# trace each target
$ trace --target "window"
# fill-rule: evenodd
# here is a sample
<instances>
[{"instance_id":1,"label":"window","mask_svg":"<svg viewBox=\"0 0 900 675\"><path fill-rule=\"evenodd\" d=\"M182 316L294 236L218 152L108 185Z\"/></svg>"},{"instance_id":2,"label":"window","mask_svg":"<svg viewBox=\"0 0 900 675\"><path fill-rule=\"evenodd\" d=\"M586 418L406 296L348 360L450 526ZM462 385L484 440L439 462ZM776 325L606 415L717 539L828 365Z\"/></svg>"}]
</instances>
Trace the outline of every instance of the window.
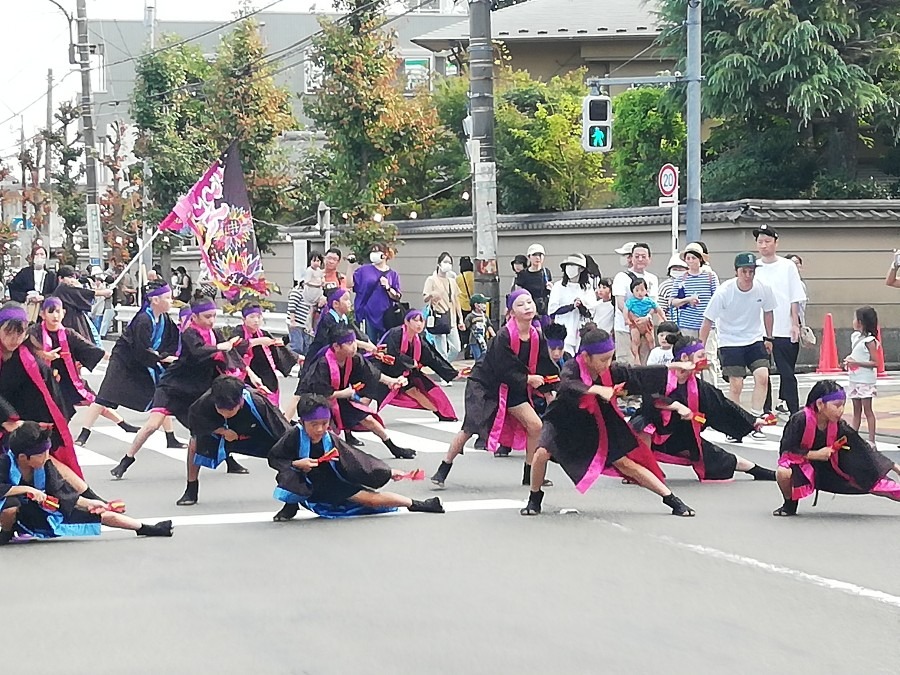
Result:
<instances>
[{"instance_id":1,"label":"window","mask_svg":"<svg viewBox=\"0 0 900 675\"><path fill-rule=\"evenodd\" d=\"M305 52L304 69L304 81L303 90L305 94L314 94L320 89L324 81L324 68L313 61L311 52Z\"/></svg>"},{"instance_id":2,"label":"window","mask_svg":"<svg viewBox=\"0 0 900 675\"><path fill-rule=\"evenodd\" d=\"M403 72L406 81L405 92L408 96L414 94L416 90L423 86L431 87L431 58L427 56L423 57L405 57L403 60Z\"/></svg>"}]
</instances>

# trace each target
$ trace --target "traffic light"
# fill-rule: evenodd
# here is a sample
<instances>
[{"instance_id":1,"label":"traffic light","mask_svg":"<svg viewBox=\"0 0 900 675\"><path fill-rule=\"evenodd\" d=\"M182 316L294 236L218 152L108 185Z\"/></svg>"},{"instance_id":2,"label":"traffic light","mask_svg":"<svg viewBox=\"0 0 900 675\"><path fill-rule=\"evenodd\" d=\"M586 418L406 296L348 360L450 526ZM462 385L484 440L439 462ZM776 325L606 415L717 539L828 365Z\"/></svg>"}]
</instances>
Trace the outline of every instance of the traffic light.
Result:
<instances>
[{"instance_id":1,"label":"traffic light","mask_svg":"<svg viewBox=\"0 0 900 675\"><path fill-rule=\"evenodd\" d=\"M582 125L582 145L586 152L609 152L612 148L612 108L611 99L604 95L591 95L584 98L583 102Z\"/></svg>"}]
</instances>

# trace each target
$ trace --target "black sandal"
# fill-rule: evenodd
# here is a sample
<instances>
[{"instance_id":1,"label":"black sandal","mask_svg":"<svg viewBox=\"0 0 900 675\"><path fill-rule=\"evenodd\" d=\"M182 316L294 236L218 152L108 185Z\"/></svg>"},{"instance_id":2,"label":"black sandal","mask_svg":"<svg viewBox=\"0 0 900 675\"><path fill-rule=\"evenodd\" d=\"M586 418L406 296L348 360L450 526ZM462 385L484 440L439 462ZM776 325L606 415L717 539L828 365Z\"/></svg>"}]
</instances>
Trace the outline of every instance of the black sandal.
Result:
<instances>
[{"instance_id":1,"label":"black sandal","mask_svg":"<svg viewBox=\"0 0 900 675\"><path fill-rule=\"evenodd\" d=\"M673 494L670 494L663 498L663 502L672 509L672 515L683 517L693 517L696 515L694 510L685 504L680 498Z\"/></svg>"},{"instance_id":2,"label":"black sandal","mask_svg":"<svg viewBox=\"0 0 900 675\"><path fill-rule=\"evenodd\" d=\"M273 518L273 522L283 522L291 520L296 516L299 510L299 506L296 504L285 504L282 508Z\"/></svg>"},{"instance_id":3,"label":"black sandal","mask_svg":"<svg viewBox=\"0 0 900 675\"><path fill-rule=\"evenodd\" d=\"M780 507L773 511L772 515L778 517L788 517L797 515L798 504L798 500L785 500L784 504Z\"/></svg>"},{"instance_id":4,"label":"black sandal","mask_svg":"<svg viewBox=\"0 0 900 675\"><path fill-rule=\"evenodd\" d=\"M530 493L528 502L524 508L520 510L520 515L525 516L531 516L540 515L542 508L542 501L544 494L541 490L534 492L534 491Z\"/></svg>"}]
</instances>

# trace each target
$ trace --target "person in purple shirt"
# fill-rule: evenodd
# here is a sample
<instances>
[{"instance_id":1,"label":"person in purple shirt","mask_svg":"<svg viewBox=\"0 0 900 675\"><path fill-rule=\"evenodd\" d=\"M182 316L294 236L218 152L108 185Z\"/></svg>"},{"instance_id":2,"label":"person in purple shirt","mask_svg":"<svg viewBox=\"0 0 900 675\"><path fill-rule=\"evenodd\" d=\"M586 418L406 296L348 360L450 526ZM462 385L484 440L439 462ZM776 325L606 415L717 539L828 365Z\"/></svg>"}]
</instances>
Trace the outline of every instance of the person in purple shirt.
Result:
<instances>
[{"instance_id":1,"label":"person in purple shirt","mask_svg":"<svg viewBox=\"0 0 900 675\"><path fill-rule=\"evenodd\" d=\"M366 334L373 343L377 343L388 329L384 324L384 315L393 303L400 300L401 294L399 275L389 267L388 262L391 251L389 247L376 243L369 254L370 263L360 267L353 273L353 289L355 293L354 312L357 323L364 323Z\"/></svg>"}]
</instances>

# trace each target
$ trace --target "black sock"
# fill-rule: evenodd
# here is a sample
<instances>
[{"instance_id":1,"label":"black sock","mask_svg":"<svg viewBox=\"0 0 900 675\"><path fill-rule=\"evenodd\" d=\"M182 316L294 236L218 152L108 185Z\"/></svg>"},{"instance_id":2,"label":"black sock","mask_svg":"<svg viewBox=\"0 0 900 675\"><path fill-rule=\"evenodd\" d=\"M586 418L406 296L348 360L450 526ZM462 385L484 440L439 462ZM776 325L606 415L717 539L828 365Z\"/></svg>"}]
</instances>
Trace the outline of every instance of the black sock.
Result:
<instances>
[{"instance_id":1,"label":"black sock","mask_svg":"<svg viewBox=\"0 0 900 675\"><path fill-rule=\"evenodd\" d=\"M523 470L523 485L530 485L531 479L531 465L525 463Z\"/></svg>"},{"instance_id":2,"label":"black sock","mask_svg":"<svg viewBox=\"0 0 900 675\"><path fill-rule=\"evenodd\" d=\"M166 431L165 434L168 441L177 441L174 431Z\"/></svg>"},{"instance_id":3,"label":"black sock","mask_svg":"<svg viewBox=\"0 0 900 675\"><path fill-rule=\"evenodd\" d=\"M136 433L140 431L140 427L135 426L128 423L124 420L117 423L120 428L129 433ZM89 430L83 429L82 434L86 431L90 434Z\"/></svg>"},{"instance_id":4,"label":"black sock","mask_svg":"<svg viewBox=\"0 0 900 675\"><path fill-rule=\"evenodd\" d=\"M389 437L388 439L383 440L383 442L386 446L387 447L392 450L397 450L399 449Z\"/></svg>"},{"instance_id":5,"label":"black sock","mask_svg":"<svg viewBox=\"0 0 900 675\"><path fill-rule=\"evenodd\" d=\"M764 468L757 465L755 465L750 469L745 472L752 476L755 480L774 481L777 479L774 471L769 469Z\"/></svg>"},{"instance_id":6,"label":"black sock","mask_svg":"<svg viewBox=\"0 0 900 675\"><path fill-rule=\"evenodd\" d=\"M89 486L81 495L83 497L87 499L93 499L105 502L107 501L95 493Z\"/></svg>"},{"instance_id":7,"label":"black sock","mask_svg":"<svg viewBox=\"0 0 900 675\"><path fill-rule=\"evenodd\" d=\"M0 544L4 544L9 543L12 539L14 535L14 530L0 530Z\"/></svg>"},{"instance_id":8,"label":"black sock","mask_svg":"<svg viewBox=\"0 0 900 675\"><path fill-rule=\"evenodd\" d=\"M670 508L674 508L681 504L681 500L672 493L662 498L663 503Z\"/></svg>"}]
</instances>

